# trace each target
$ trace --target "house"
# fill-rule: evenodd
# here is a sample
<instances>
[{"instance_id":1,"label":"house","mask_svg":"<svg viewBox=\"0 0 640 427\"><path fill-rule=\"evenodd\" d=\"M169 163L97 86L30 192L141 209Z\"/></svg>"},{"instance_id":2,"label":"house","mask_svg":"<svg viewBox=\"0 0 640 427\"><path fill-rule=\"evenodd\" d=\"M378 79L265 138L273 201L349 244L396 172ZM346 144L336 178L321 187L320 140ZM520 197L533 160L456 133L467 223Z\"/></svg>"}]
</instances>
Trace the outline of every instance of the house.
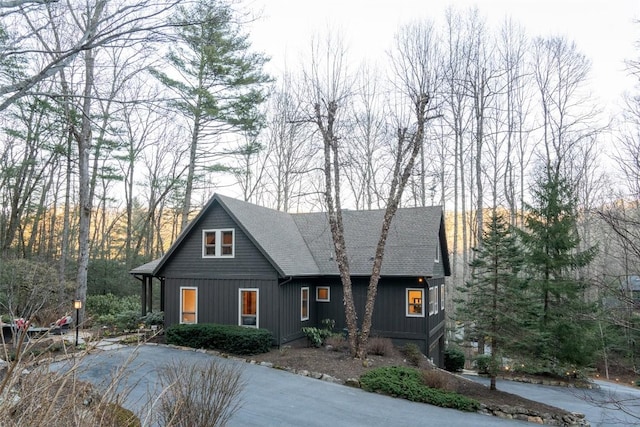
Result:
<instances>
[{"instance_id":1,"label":"house","mask_svg":"<svg viewBox=\"0 0 640 427\"><path fill-rule=\"evenodd\" d=\"M275 346L304 338L301 329L306 326L322 327L322 319L334 319L338 331L346 327L343 303L343 290L334 256L333 244L327 215L323 213L291 214L270 209L216 194L184 230L162 258L135 268L130 273L142 281L143 315L150 311L152 280L160 280L161 302L166 327L178 323L211 323L234 324L268 329L273 333ZM372 335L392 338L397 344L414 343L438 364L442 366L444 347L444 316L445 278L450 272L442 209L438 207L398 209L389 231L373 317ZM345 210L343 219L356 307L361 320L376 247L384 214L383 210L359 211Z\"/></svg>"}]
</instances>

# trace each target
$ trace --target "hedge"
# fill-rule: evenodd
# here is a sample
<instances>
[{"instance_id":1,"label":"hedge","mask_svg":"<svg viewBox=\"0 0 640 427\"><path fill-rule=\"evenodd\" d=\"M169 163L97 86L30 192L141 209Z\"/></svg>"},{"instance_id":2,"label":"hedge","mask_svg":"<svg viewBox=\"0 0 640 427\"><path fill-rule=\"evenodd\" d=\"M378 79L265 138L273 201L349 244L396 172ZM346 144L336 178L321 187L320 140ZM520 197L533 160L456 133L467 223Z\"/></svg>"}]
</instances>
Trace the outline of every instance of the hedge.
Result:
<instances>
[{"instance_id":1,"label":"hedge","mask_svg":"<svg viewBox=\"0 0 640 427\"><path fill-rule=\"evenodd\" d=\"M265 329L250 328L234 325L206 324L179 324L170 326L166 331L166 343L171 344L196 348L211 349L241 355L248 355L268 352L270 350L273 338L271 332Z\"/></svg>"}]
</instances>

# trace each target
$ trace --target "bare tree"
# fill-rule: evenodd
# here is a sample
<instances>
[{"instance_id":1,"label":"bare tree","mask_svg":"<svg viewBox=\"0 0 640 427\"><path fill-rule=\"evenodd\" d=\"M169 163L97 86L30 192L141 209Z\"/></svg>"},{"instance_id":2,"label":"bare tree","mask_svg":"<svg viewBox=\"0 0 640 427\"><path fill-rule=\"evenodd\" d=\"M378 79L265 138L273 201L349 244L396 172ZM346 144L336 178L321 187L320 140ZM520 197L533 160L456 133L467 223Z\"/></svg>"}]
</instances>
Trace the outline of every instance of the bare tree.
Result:
<instances>
[{"instance_id":1,"label":"bare tree","mask_svg":"<svg viewBox=\"0 0 640 427\"><path fill-rule=\"evenodd\" d=\"M11 25L11 31L6 42L0 45L0 56L5 59L18 58L29 61L31 68L21 75L14 75L9 79L0 80L0 111L4 110L15 101L32 92L38 83L53 77L72 64L82 52L105 46L126 36L134 42L159 34L158 30L171 24L165 20L167 12L180 2L176 0L140 0L134 3L121 1L109 2L98 0L92 3L27 0L5 1L2 8L17 8L12 14L15 25ZM55 24L52 18L59 19L64 16L70 17L77 31L69 31L60 40L59 49L54 52L47 46L43 45L42 41L47 40ZM79 12L88 9L92 14L83 19ZM35 25L24 25L24 18L28 19Z\"/></svg>"},{"instance_id":2,"label":"bare tree","mask_svg":"<svg viewBox=\"0 0 640 427\"><path fill-rule=\"evenodd\" d=\"M272 92L268 102L267 123L264 133L267 140L267 153L269 166L266 171L268 181L276 209L287 212L293 210L294 206L308 196L304 180L312 173L314 163L317 159L317 149L311 142L311 135L306 126L305 120L300 120L303 115L303 104L297 91L302 89L301 81L289 72L285 72Z\"/></svg>"}]
</instances>

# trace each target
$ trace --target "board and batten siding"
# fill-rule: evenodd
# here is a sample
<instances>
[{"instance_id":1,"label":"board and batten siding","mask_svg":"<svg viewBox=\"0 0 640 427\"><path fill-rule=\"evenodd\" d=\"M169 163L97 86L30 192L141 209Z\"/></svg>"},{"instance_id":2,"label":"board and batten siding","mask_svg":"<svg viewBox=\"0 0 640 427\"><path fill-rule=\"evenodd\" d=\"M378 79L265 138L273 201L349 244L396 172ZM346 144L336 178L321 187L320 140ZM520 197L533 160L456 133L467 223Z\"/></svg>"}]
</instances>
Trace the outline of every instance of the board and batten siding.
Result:
<instances>
[{"instance_id":1,"label":"board and batten siding","mask_svg":"<svg viewBox=\"0 0 640 427\"><path fill-rule=\"evenodd\" d=\"M403 278L382 277L379 282L372 323L372 336L381 336L391 338L398 343L415 342L425 354L428 348L429 326L428 304L425 308L425 317L406 317L406 288L418 288L423 289L426 302L428 295L428 287L425 282L419 283L415 277ZM335 327L336 331L342 331L346 326L343 302L343 290L340 279L326 279L316 281L316 286L331 286L330 302L315 302L315 289L313 295L318 327L322 327L321 323L322 319L331 319L336 321ZM369 278L352 278L352 283L354 300L360 323L364 314Z\"/></svg>"},{"instance_id":2,"label":"board and batten siding","mask_svg":"<svg viewBox=\"0 0 640 427\"><path fill-rule=\"evenodd\" d=\"M304 337L302 330L303 327L320 327L317 317L315 298L315 289L311 280L300 279L297 279L283 283L280 287L281 309L280 313L281 339L282 344L296 340ZM309 287L309 319L305 321L301 320L301 289L305 287Z\"/></svg>"},{"instance_id":3,"label":"board and batten siding","mask_svg":"<svg viewBox=\"0 0 640 427\"><path fill-rule=\"evenodd\" d=\"M190 233L175 251L158 274L165 277L211 278L239 276L277 279L277 272L271 264L235 222L218 203L213 203L206 215L202 216L197 224L195 224ZM212 230L215 229L234 229L235 240L233 257L203 258L202 254L203 246L203 230Z\"/></svg>"},{"instance_id":4,"label":"board and batten siding","mask_svg":"<svg viewBox=\"0 0 640 427\"><path fill-rule=\"evenodd\" d=\"M165 326L180 323L180 287L197 287L198 305L198 323L211 323L235 325L239 325L239 289L259 289L258 312L258 324L260 328L270 330L274 336L274 343L278 343L278 313L279 309L277 280L247 278L243 279L204 279L182 278L167 278L165 291L168 296L165 307Z\"/></svg>"}]
</instances>

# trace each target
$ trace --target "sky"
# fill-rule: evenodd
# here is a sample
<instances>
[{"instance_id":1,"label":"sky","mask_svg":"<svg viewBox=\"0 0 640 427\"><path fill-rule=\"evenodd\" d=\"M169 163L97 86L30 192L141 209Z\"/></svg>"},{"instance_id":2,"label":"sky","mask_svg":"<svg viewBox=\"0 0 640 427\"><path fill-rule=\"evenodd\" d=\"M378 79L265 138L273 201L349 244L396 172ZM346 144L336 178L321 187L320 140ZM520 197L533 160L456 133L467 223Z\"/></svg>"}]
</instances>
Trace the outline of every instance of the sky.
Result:
<instances>
[{"instance_id":1,"label":"sky","mask_svg":"<svg viewBox=\"0 0 640 427\"><path fill-rule=\"evenodd\" d=\"M462 11L474 6L486 17L491 28L498 28L507 16L523 26L530 36L564 36L576 42L579 48L592 62L592 89L608 109L615 109L614 105L619 104L622 92L632 90L634 82L625 70L624 60L640 58L640 47L636 47L640 34L640 24L633 21L640 19L640 0L320 0L248 0L249 9L262 15L249 29L253 46L271 57L268 71L277 76L286 68L292 70L299 69L304 52L308 52L312 37L326 32L327 28L339 30L358 64L363 59L383 64L394 34L401 25L425 19L443 22L445 9L450 6Z\"/></svg>"}]
</instances>

